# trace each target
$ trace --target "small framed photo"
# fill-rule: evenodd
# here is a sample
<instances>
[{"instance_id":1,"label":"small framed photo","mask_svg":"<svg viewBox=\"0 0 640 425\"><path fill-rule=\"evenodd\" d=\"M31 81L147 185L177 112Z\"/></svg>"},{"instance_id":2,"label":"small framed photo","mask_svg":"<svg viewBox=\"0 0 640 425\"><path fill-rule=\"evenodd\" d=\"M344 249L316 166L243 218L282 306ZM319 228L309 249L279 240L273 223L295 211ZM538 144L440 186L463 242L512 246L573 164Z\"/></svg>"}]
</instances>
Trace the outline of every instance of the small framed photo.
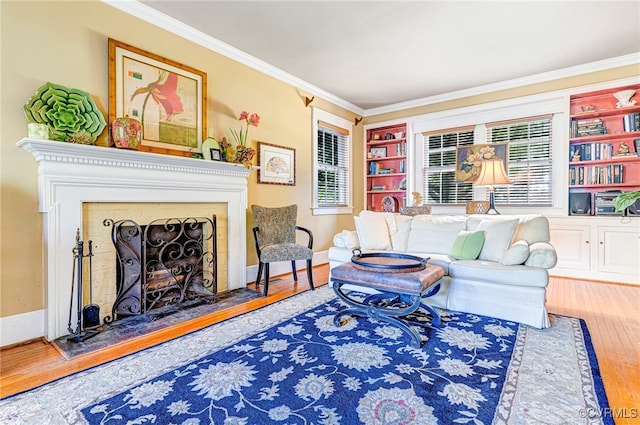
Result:
<instances>
[{"instance_id":1,"label":"small framed photo","mask_svg":"<svg viewBox=\"0 0 640 425\"><path fill-rule=\"evenodd\" d=\"M372 147L370 150L372 158L385 158L387 155L387 148L385 147Z\"/></svg>"},{"instance_id":2,"label":"small framed photo","mask_svg":"<svg viewBox=\"0 0 640 425\"><path fill-rule=\"evenodd\" d=\"M640 138L635 138L633 142L636 155L639 156L640 156Z\"/></svg>"},{"instance_id":3,"label":"small framed photo","mask_svg":"<svg viewBox=\"0 0 640 425\"><path fill-rule=\"evenodd\" d=\"M222 159L220 149L212 148L210 150L210 155L212 160L219 161Z\"/></svg>"}]
</instances>

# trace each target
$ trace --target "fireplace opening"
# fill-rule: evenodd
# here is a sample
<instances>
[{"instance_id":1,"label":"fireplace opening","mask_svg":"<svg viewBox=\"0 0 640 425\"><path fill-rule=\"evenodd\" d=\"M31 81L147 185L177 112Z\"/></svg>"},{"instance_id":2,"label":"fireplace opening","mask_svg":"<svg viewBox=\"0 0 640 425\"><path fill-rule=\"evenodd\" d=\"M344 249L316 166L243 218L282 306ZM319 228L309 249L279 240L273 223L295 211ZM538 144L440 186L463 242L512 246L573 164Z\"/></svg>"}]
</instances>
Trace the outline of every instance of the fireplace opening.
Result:
<instances>
[{"instance_id":1,"label":"fireplace opening","mask_svg":"<svg viewBox=\"0 0 640 425\"><path fill-rule=\"evenodd\" d=\"M145 225L141 225L130 219L117 220L107 219L103 222L104 226L111 227L111 239L116 252L116 296L111 313L104 318L105 325L124 318L148 313L152 310L174 305L178 306L204 302L211 303L215 302L217 290L217 270L216 215L210 219L206 217L168 218L155 220Z\"/></svg>"}]
</instances>

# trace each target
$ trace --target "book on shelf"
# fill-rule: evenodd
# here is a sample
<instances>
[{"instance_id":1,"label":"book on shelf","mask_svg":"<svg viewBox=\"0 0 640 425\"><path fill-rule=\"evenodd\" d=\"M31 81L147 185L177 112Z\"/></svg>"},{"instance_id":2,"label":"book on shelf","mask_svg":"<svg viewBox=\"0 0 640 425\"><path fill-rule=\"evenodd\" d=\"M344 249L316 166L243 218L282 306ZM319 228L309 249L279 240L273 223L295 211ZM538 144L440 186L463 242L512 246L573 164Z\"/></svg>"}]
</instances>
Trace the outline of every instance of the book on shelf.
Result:
<instances>
[{"instance_id":1,"label":"book on shelf","mask_svg":"<svg viewBox=\"0 0 640 425\"><path fill-rule=\"evenodd\" d=\"M394 169L392 168L379 168L378 170L378 174L392 174L394 171Z\"/></svg>"},{"instance_id":2,"label":"book on shelf","mask_svg":"<svg viewBox=\"0 0 640 425\"><path fill-rule=\"evenodd\" d=\"M582 137L607 134L607 129L602 120L603 119L594 119L590 120L573 120L571 123L571 133L572 137Z\"/></svg>"},{"instance_id":3,"label":"book on shelf","mask_svg":"<svg viewBox=\"0 0 640 425\"><path fill-rule=\"evenodd\" d=\"M369 175L374 175L378 174L380 168L380 164L376 162L370 162L369 165Z\"/></svg>"},{"instance_id":4,"label":"book on shelf","mask_svg":"<svg viewBox=\"0 0 640 425\"><path fill-rule=\"evenodd\" d=\"M570 152L570 158L571 162L580 161L601 160L613 158L613 145L610 143L603 143L597 142L595 143L583 143L571 145Z\"/></svg>"},{"instance_id":5,"label":"book on shelf","mask_svg":"<svg viewBox=\"0 0 640 425\"><path fill-rule=\"evenodd\" d=\"M372 191L382 191L386 190L386 185L372 185L371 188Z\"/></svg>"},{"instance_id":6,"label":"book on shelf","mask_svg":"<svg viewBox=\"0 0 640 425\"><path fill-rule=\"evenodd\" d=\"M578 166L570 168L569 177L569 185L596 185L619 184L624 182L624 164L607 164L609 165L597 166Z\"/></svg>"},{"instance_id":7,"label":"book on shelf","mask_svg":"<svg viewBox=\"0 0 640 425\"><path fill-rule=\"evenodd\" d=\"M640 131L640 113L632 113L626 115L622 117L623 123L623 132L629 132Z\"/></svg>"}]
</instances>

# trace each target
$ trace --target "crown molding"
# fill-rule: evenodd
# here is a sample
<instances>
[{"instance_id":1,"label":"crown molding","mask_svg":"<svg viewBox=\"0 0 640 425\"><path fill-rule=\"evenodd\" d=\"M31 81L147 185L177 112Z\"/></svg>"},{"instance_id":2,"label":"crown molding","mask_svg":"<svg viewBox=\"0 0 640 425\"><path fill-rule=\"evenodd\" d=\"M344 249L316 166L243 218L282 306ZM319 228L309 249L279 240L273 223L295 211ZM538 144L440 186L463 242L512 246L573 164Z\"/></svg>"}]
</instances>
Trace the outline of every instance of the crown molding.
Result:
<instances>
[{"instance_id":1,"label":"crown molding","mask_svg":"<svg viewBox=\"0 0 640 425\"><path fill-rule=\"evenodd\" d=\"M364 115L367 117L375 115L403 110L477 95L539 83L570 77L578 75L610 69L618 67L636 64L640 64L640 52L631 54L599 61L542 73L536 74L529 76L451 92L439 95L431 96L370 109L366 110Z\"/></svg>"},{"instance_id":2,"label":"crown molding","mask_svg":"<svg viewBox=\"0 0 640 425\"><path fill-rule=\"evenodd\" d=\"M104 3L172 33L263 73L300 89L310 94L324 99L338 106L360 115L364 115L365 110L345 100L307 82L217 39L185 24L136 0L100 0Z\"/></svg>"},{"instance_id":3,"label":"crown molding","mask_svg":"<svg viewBox=\"0 0 640 425\"><path fill-rule=\"evenodd\" d=\"M99 0L104 3L149 23L155 25L222 55L309 93L310 95L319 97L356 114L366 117L409 109L446 101L539 83L635 64L640 64L640 52L599 61L500 82L412 100L369 109L364 109L286 72L238 49L187 25L136 0Z\"/></svg>"}]
</instances>

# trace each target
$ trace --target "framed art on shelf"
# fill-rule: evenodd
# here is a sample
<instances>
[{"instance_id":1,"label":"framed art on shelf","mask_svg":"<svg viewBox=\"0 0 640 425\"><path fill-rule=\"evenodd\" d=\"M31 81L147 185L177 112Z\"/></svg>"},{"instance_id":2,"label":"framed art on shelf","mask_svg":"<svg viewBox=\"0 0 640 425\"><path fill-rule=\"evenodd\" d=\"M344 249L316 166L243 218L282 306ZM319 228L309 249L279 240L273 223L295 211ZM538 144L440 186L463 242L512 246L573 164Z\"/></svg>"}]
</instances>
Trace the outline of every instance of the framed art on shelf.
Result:
<instances>
[{"instance_id":1,"label":"framed art on shelf","mask_svg":"<svg viewBox=\"0 0 640 425\"><path fill-rule=\"evenodd\" d=\"M472 183L476 181L480 172L482 161L499 158L503 163L506 171L508 168L508 150L507 143L495 143L491 144L481 144L457 147L456 154L455 181L458 183Z\"/></svg>"},{"instance_id":2,"label":"framed art on shelf","mask_svg":"<svg viewBox=\"0 0 640 425\"><path fill-rule=\"evenodd\" d=\"M196 69L112 39L108 39L109 61L109 121L125 116L139 120L142 124L143 132L142 139L138 149L148 151L186 156L190 156L194 153L200 153L202 140L206 137L203 124L206 120L206 74Z\"/></svg>"},{"instance_id":3,"label":"framed art on shelf","mask_svg":"<svg viewBox=\"0 0 640 425\"><path fill-rule=\"evenodd\" d=\"M257 175L257 182L266 184L295 185L295 149L271 144L263 142L258 142L258 161L259 167Z\"/></svg>"},{"instance_id":4,"label":"framed art on shelf","mask_svg":"<svg viewBox=\"0 0 640 425\"><path fill-rule=\"evenodd\" d=\"M372 159L373 158L385 158L387 155L387 148L385 147L372 147L370 150Z\"/></svg>"}]
</instances>

